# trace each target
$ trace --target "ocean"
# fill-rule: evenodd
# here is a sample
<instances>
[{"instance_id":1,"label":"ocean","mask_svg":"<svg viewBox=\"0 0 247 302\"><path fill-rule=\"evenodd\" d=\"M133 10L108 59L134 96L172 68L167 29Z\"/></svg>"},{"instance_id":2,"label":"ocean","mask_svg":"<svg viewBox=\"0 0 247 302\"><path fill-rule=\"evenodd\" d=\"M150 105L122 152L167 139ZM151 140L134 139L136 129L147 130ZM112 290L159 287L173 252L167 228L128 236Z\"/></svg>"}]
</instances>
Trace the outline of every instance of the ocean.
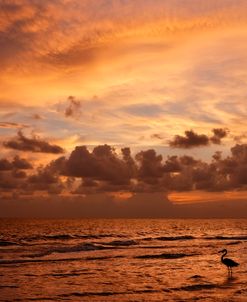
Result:
<instances>
[{"instance_id":1,"label":"ocean","mask_svg":"<svg viewBox=\"0 0 247 302\"><path fill-rule=\"evenodd\" d=\"M74 219L69 220L19 219L0 219L0 301L137 301L247 301L247 220L222 220L142 219ZM227 268L221 263L218 251L225 248L229 251L227 256L241 264L233 270L232 276L228 275Z\"/></svg>"}]
</instances>

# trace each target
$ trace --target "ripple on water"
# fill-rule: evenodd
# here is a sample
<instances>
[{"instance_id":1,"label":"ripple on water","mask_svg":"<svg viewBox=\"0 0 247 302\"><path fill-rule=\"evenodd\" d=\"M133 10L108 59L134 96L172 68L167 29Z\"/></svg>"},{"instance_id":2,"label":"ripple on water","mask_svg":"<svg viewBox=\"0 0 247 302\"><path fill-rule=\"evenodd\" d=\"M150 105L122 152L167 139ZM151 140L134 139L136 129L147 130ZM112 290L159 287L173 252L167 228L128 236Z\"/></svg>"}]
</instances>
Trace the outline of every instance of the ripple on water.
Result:
<instances>
[{"instance_id":1,"label":"ripple on water","mask_svg":"<svg viewBox=\"0 0 247 302\"><path fill-rule=\"evenodd\" d=\"M145 289L143 290L134 290L122 292L107 291L97 292L74 292L66 294L62 294L58 296L60 297L67 298L78 297L82 297L99 296L104 297L118 295L122 295L141 294L146 294L151 293L149 294L161 292L159 290Z\"/></svg>"},{"instance_id":2,"label":"ripple on water","mask_svg":"<svg viewBox=\"0 0 247 302\"><path fill-rule=\"evenodd\" d=\"M196 291L208 289L212 289L219 288L219 285L215 284L205 283L207 284L199 284L201 283L198 284L190 285L178 287L179 288L174 288L173 290L179 291L183 290L181 291Z\"/></svg>"},{"instance_id":3,"label":"ripple on water","mask_svg":"<svg viewBox=\"0 0 247 302\"><path fill-rule=\"evenodd\" d=\"M197 254L193 254L177 253L163 253L161 254L151 254L136 256L133 258L140 259L177 259L187 257L194 256Z\"/></svg>"}]
</instances>

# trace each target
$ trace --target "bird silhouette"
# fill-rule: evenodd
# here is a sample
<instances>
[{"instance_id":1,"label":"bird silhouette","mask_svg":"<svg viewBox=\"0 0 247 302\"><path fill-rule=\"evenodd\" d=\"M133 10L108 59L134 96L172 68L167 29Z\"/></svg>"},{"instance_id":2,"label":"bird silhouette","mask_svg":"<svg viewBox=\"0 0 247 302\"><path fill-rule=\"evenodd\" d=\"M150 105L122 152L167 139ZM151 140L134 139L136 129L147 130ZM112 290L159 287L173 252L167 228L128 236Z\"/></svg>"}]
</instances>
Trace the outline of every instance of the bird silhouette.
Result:
<instances>
[{"instance_id":1,"label":"bird silhouette","mask_svg":"<svg viewBox=\"0 0 247 302\"><path fill-rule=\"evenodd\" d=\"M228 270L228 274L231 275L232 275L232 267L236 267L240 264L238 263L233 260L228 258L223 258L226 256L227 252L227 250L225 249L222 250L217 253L223 253L221 257L221 262L225 265L227 266Z\"/></svg>"}]
</instances>

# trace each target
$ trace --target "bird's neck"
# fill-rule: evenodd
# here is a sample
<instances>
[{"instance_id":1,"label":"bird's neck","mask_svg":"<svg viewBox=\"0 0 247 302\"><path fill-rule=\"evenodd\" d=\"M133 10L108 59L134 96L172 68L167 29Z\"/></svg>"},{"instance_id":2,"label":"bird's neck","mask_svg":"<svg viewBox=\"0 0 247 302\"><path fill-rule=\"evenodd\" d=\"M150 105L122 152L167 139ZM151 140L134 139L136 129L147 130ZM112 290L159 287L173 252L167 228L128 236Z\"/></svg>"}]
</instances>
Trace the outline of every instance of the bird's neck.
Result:
<instances>
[{"instance_id":1,"label":"bird's neck","mask_svg":"<svg viewBox=\"0 0 247 302\"><path fill-rule=\"evenodd\" d=\"M227 252L226 250L221 257L221 261L223 261L224 256L228 253Z\"/></svg>"}]
</instances>

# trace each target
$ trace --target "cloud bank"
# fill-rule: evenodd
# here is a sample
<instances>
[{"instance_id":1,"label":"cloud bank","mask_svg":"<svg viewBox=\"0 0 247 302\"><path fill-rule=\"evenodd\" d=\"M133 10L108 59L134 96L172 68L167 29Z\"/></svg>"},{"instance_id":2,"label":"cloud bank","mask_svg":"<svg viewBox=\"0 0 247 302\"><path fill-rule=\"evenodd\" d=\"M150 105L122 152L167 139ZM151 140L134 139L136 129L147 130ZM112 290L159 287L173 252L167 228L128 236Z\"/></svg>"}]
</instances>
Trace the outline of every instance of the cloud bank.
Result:
<instances>
[{"instance_id":1,"label":"cloud bank","mask_svg":"<svg viewBox=\"0 0 247 302\"><path fill-rule=\"evenodd\" d=\"M225 138L227 135L227 130L225 129L218 128L212 130L213 134L211 137L204 134L198 134L193 131L194 130L185 131L185 136L176 135L173 140L169 142L169 146L176 148L191 148L203 146L208 146L210 143L215 144L221 144L221 139Z\"/></svg>"},{"instance_id":2,"label":"cloud bank","mask_svg":"<svg viewBox=\"0 0 247 302\"><path fill-rule=\"evenodd\" d=\"M30 138L26 137L21 130L17 132L17 137L13 139L8 140L3 143L4 147L16 150L23 151L37 152L44 153L50 153L57 154L64 153L64 149L57 145L53 145L47 142L36 137Z\"/></svg>"},{"instance_id":3,"label":"cloud bank","mask_svg":"<svg viewBox=\"0 0 247 302\"><path fill-rule=\"evenodd\" d=\"M167 193L172 192L189 192L195 190L203 190L209 192L214 192L237 190L245 190L247 187L247 144L236 144L231 150L231 155L224 158L220 152L216 152L212 157L211 162L206 162L187 155L179 156L168 156L164 158L153 149L140 151L132 157L130 148L122 148L119 153L112 147L108 145L101 145L94 147L91 152L86 146L77 146L68 157L63 156L51 161L50 163L44 166L40 166L34 170L33 165L26 160L17 156L10 160L3 158L0 161L0 168L3 191L7 187L24 192L26 191L30 192L43 191L47 193L58 194L74 194L84 195L100 193L122 192L139 193L163 192ZM18 173L23 170L29 170L28 174ZM6 180L8 184L6 187Z\"/></svg>"},{"instance_id":4,"label":"cloud bank","mask_svg":"<svg viewBox=\"0 0 247 302\"><path fill-rule=\"evenodd\" d=\"M216 152L209 163L187 155L177 156L169 156L165 158L154 149L142 150L133 155L130 148L123 148L118 150L106 144L97 146L90 150L85 146L78 146L67 156L61 156L46 165L36 167L26 159L16 156L11 159L0 158L0 193L1 199L0 208L6 216L13 216L19 211L18 216L57 217L173 217L242 217L247 205L245 201L218 201L192 205L174 204L167 199L170 193L212 192L245 192L247 188L247 144L237 144L231 148L231 155L224 158L220 152Z\"/></svg>"}]
</instances>

